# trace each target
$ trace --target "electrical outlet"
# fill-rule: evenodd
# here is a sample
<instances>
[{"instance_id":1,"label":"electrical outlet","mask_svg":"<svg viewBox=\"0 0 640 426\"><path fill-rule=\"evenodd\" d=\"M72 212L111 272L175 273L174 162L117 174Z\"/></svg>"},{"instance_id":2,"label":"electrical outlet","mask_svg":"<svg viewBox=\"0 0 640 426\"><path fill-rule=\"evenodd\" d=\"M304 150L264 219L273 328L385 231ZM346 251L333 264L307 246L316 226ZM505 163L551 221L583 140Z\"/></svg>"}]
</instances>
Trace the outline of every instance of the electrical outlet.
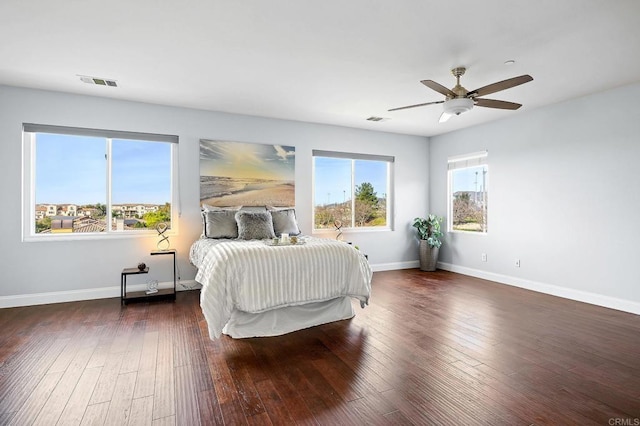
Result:
<instances>
[{"instance_id":1,"label":"electrical outlet","mask_svg":"<svg viewBox=\"0 0 640 426\"><path fill-rule=\"evenodd\" d=\"M516 259L515 262L515 267L519 267L518 268L521 266L520 261L520 259Z\"/></svg>"},{"instance_id":2,"label":"electrical outlet","mask_svg":"<svg viewBox=\"0 0 640 426\"><path fill-rule=\"evenodd\" d=\"M487 255L486 253L482 253L482 257L481 258L483 262L487 262Z\"/></svg>"}]
</instances>

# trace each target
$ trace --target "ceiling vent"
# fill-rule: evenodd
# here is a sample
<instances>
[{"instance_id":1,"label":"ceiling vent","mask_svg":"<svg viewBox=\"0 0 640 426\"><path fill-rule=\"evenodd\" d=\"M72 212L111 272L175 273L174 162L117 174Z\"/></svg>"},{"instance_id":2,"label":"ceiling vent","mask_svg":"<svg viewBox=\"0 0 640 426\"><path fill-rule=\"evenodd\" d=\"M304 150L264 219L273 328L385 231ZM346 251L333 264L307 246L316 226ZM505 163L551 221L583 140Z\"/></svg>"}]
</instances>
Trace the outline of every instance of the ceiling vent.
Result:
<instances>
[{"instance_id":1,"label":"ceiling vent","mask_svg":"<svg viewBox=\"0 0 640 426\"><path fill-rule=\"evenodd\" d=\"M388 118L378 117L376 116L372 116L366 119L368 121L377 122L386 121L390 119Z\"/></svg>"},{"instance_id":2,"label":"ceiling vent","mask_svg":"<svg viewBox=\"0 0 640 426\"><path fill-rule=\"evenodd\" d=\"M94 77L88 76L78 75L81 81L86 82L84 83L103 86L117 87L117 83L116 80L103 78Z\"/></svg>"}]
</instances>

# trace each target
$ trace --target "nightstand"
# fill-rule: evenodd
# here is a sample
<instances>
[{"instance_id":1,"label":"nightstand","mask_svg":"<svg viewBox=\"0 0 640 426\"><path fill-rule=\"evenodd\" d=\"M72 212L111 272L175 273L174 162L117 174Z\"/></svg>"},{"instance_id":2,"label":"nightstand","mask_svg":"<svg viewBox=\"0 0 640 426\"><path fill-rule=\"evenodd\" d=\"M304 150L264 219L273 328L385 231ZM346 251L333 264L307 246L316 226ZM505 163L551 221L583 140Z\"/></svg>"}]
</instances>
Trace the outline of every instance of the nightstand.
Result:
<instances>
[{"instance_id":1,"label":"nightstand","mask_svg":"<svg viewBox=\"0 0 640 426\"><path fill-rule=\"evenodd\" d=\"M121 304L126 304L129 302L141 302L153 300L171 300L175 301L176 297L176 274L177 270L176 265L176 256L177 252L174 248L169 250L155 250L150 252L151 256L164 255L173 255L173 288L161 289L154 293L148 294L144 291L131 292L127 293L126 286L127 275L147 274L150 268L146 267L143 271L136 268L124 268L121 274Z\"/></svg>"}]
</instances>

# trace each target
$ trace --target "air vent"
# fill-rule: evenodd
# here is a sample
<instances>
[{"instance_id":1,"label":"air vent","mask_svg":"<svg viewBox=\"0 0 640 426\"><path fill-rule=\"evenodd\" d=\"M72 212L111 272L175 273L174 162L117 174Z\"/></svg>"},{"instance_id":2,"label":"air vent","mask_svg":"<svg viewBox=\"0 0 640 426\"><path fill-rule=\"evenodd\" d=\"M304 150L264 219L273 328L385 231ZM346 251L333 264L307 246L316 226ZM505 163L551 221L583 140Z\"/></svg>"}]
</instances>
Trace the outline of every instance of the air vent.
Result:
<instances>
[{"instance_id":1,"label":"air vent","mask_svg":"<svg viewBox=\"0 0 640 426\"><path fill-rule=\"evenodd\" d=\"M117 83L116 80L103 78L94 77L88 76L78 75L82 81L88 84L99 85L104 86L117 87Z\"/></svg>"},{"instance_id":2,"label":"air vent","mask_svg":"<svg viewBox=\"0 0 640 426\"><path fill-rule=\"evenodd\" d=\"M389 118L378 117L376 116L372 116L366 119L368 121L378 122L385 121L389 120Z\"/></svg>"}]
</instances>

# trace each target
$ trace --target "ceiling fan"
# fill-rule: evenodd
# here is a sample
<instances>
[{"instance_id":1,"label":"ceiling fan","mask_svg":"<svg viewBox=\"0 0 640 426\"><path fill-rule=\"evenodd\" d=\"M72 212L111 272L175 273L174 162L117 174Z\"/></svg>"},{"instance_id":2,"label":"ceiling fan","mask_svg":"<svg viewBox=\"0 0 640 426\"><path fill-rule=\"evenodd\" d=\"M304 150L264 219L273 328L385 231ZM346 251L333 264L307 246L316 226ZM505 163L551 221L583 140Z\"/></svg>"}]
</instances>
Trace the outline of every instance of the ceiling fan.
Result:
<instances>
[{"instance_id":1,"label":"ceiling fan","mask_svg":"<svg viewBox=\"0 0 640 426\"><path fill-rule=\"evenodd\" d=\"M390 109L387 111L394 111L418 107L435 104L443 104L443 112L440 117L439 122L441 123L446 121L453 115L459 115L472 109L474 105L491 108L513 110L520 108L522 104L499 100L480 98L480 97L517 86L533 80L530 75L523 75L498 82L470 91L468 91L460 85L460 78L466 71L466 67L458 67L451 70L451 72L456 78L456 86L450 89L432 80L422 80L421 83L441 94L445 95L446 100L425 103Z\"/></svg>"}]
</instances>

